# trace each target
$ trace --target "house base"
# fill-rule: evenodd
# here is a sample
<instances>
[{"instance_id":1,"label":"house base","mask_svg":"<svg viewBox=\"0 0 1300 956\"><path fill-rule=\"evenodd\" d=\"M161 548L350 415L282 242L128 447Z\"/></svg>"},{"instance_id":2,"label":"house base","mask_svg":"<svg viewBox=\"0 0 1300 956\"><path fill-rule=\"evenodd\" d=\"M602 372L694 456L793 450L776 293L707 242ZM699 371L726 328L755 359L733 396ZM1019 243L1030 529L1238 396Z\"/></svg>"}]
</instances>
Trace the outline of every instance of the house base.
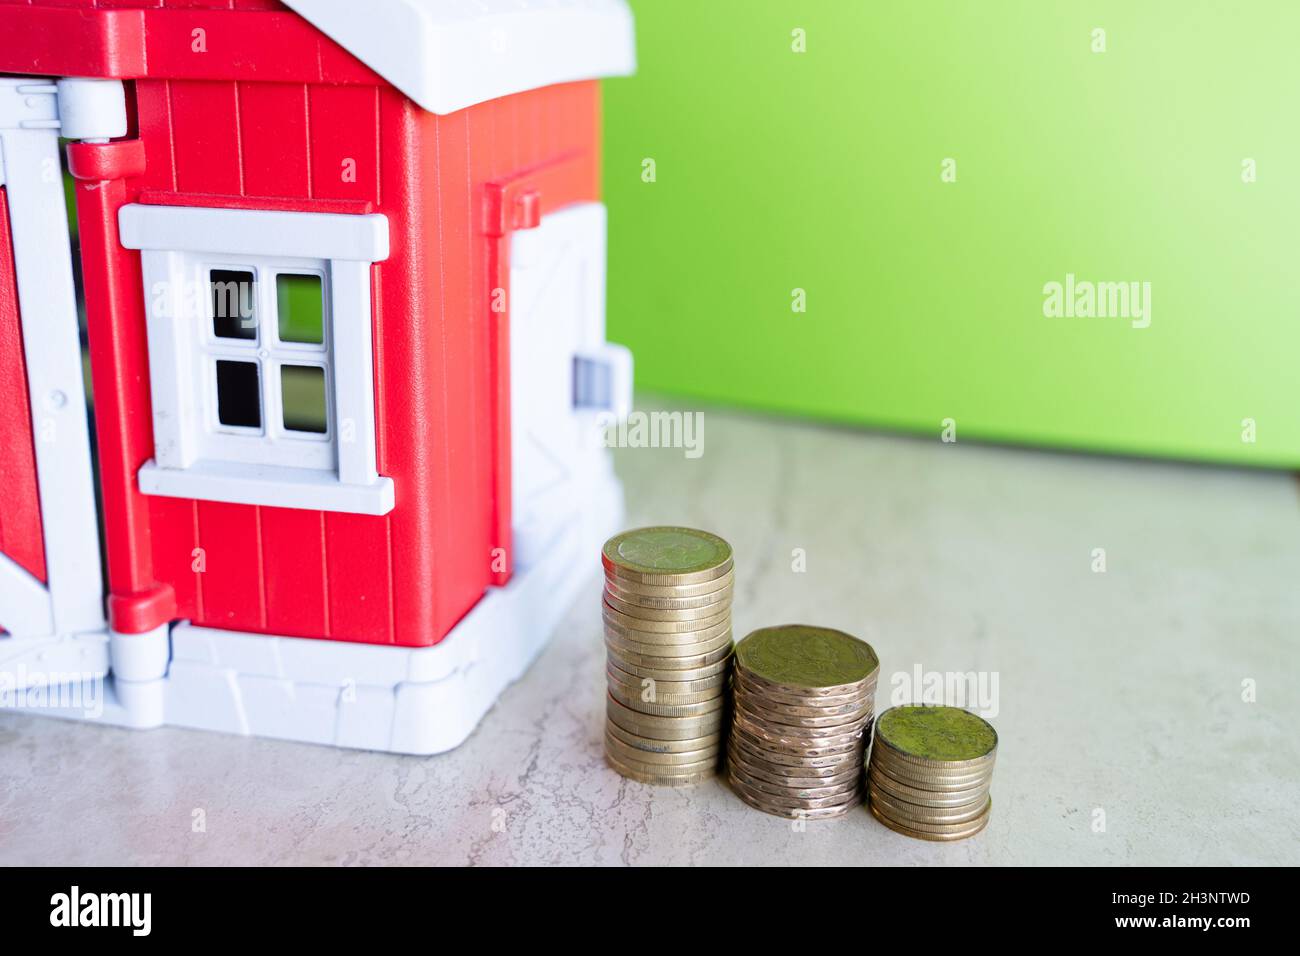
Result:
<instances>
[{"instance_id":1,"label":"house base","mask_svg":"<svg viewBox=\"0 0 1300 956\"><path fill-rule=\"evenodd\" d=\"M181 623L143 635L93 635L47 642L45 662L52 653L83 664L81 682L23 688L22 676L12 672L15 656L0 655L0 709L141 728L167 725L424 756L453 749L467 738L504 689L526 672L592 573L601 543L616 530L622 515L622 489L610 473L586 487L590 494L575 500L571 520L556 523L550 544L527 549L536 559L515 571L505 588L492 588L437 646L410 648L233 632ZM113 672L100 677L105 649ZM35 646L22 659L42 657Z\"/></svg>"}]
</instances>

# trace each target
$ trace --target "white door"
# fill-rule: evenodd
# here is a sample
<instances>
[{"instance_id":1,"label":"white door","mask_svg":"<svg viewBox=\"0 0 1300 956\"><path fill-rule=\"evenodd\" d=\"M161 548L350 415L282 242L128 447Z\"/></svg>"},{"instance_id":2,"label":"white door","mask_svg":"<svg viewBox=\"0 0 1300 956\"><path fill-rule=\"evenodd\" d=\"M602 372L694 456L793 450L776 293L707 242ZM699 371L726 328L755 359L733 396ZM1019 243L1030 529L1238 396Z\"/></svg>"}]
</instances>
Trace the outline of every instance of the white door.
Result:
<instances>
[{"instance_id":1,"label":"white door","mask_svg":"<svg viewBox=\"0 0 1300 956\"><path fill-rule=\"evenodd\" d=\"M510 278L512 505L515 567L523 570L535 561L582 506L593 478L610 465L599 440L598 422L602 416L625 414L630 401L631 359L626 349L605 342L605 207L599 203L582 203L544 217L537 228L514 232L511 239Z\"/></svg>"},{"instance_id":2,"label":"white door","mask_svg":"<svg viewBox=\"0 0 1300 956\"><path fill-rule=\"evenodd\" d=\"M0 262L0 271L9 272L16 285L27 393L20 394L23 369L4 367L0 400L25 403L29 407L47 580L42 582L10 558L0 554L0 625L9 634L0 641L0 672L22 659L34 659L33 646L105 630L98 528L67 218L59 156L59 88L52 82L29 78L0 77L0 178L13 245L13 262ZM0 453L16 439L0 435Z\"/></svg>"}]
</instances>

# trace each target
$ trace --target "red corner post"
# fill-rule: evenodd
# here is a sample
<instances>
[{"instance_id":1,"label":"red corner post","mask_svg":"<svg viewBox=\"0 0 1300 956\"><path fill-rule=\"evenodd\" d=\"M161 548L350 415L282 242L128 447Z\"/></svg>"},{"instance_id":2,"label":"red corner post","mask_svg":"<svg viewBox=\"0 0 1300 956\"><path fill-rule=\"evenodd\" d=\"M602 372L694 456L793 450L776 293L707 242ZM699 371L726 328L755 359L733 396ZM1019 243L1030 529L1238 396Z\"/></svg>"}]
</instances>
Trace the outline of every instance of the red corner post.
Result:
<instances>
[{"instance_id":1,"label":"red corner post","mask_svg":"<svg viewBox=\"0 0 1300 956\"><path fill-rule=\"evenodd\" d=\"M76 143L68 145L69 171L77 182L76 203L86 308L97 442L103 500L109 590L108 609L110 628L117 633L144 633L174 619L177 605L172 587L154 580L149 538L148 500L138 490L134 476L153 452L152 422L140 411L150 408L146 330L139 317L145 314L138 253L123 248L118 240L118 211L127 201L126 179L144 172L145 153L142 141L132 139L102 144Z\"/></svg>"}]
</instances>

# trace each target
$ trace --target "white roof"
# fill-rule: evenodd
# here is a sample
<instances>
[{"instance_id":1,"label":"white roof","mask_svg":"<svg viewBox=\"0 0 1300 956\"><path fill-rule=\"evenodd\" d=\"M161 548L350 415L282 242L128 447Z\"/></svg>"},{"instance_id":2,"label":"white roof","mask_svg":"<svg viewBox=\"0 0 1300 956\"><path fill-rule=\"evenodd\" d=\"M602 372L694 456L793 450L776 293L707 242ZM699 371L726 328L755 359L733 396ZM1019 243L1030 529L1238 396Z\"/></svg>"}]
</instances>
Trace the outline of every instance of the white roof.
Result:
<instances>
[{"instance_id":1,"label":"white roof","mask_svg":"<svg viewBox=\"0 0 1300 956\"><path fill-rule=\"evenodd\" d=\"M633 20L624 0L351 0L283 0L291 8L426 110L443 115L497 97L557 83L629 74L635 70Z\"/></svg>"}]
</instances>

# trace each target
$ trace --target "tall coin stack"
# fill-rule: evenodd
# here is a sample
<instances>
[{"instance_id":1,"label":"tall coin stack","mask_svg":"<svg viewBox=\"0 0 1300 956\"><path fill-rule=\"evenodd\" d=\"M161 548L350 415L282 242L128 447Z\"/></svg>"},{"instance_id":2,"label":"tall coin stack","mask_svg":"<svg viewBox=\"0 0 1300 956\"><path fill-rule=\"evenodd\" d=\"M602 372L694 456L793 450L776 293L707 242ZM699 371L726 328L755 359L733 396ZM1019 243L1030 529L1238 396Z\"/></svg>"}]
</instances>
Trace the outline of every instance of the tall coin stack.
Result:
<instances>
[{"instance_id":1,"label":"tall coin stack","mask_svg":"<svg viewBox=\"0 0 1300 956\"><path fill-rule=\"evenodd\" d=\"M725 540L703 531L678 527L653 527L624 532L606 542L602 551L605 580L603 606L608 682L605 746L608 762L624 776L646 783L678 786L696 783L716 773L719 763L732 651L731 612L734 579L732 550Z\"/></svg>"},{"instance_id":2,"label":"tall coin stack","mask_svg":"<svg viewBox=\"0 0 1300 956\"><path fill-rule=\"evenodd\" d=\"M804 819L839 817L863 801L862 768L879 669L878 657L870 645L838 630L799 625L789 625L756 630L736 645L733 681L734 710L728 749L728 777L735 792L750 805L776 815Z\"/></svg>"},{"instance_id":3,"label":"tall coin stack","mask_svg":"<svg viewBox=\"0 0 1300 956\"><path fill-rule=\"evenodd\" d=\"M990 786L998 735L984 719L959 708L943 706L901 706L886 711L877 722L868 768L868 786L871 812L888 827L911 837L934 841L950 841L972 836L984 828L991 812Z\"/></svg>"}]
</instances>

